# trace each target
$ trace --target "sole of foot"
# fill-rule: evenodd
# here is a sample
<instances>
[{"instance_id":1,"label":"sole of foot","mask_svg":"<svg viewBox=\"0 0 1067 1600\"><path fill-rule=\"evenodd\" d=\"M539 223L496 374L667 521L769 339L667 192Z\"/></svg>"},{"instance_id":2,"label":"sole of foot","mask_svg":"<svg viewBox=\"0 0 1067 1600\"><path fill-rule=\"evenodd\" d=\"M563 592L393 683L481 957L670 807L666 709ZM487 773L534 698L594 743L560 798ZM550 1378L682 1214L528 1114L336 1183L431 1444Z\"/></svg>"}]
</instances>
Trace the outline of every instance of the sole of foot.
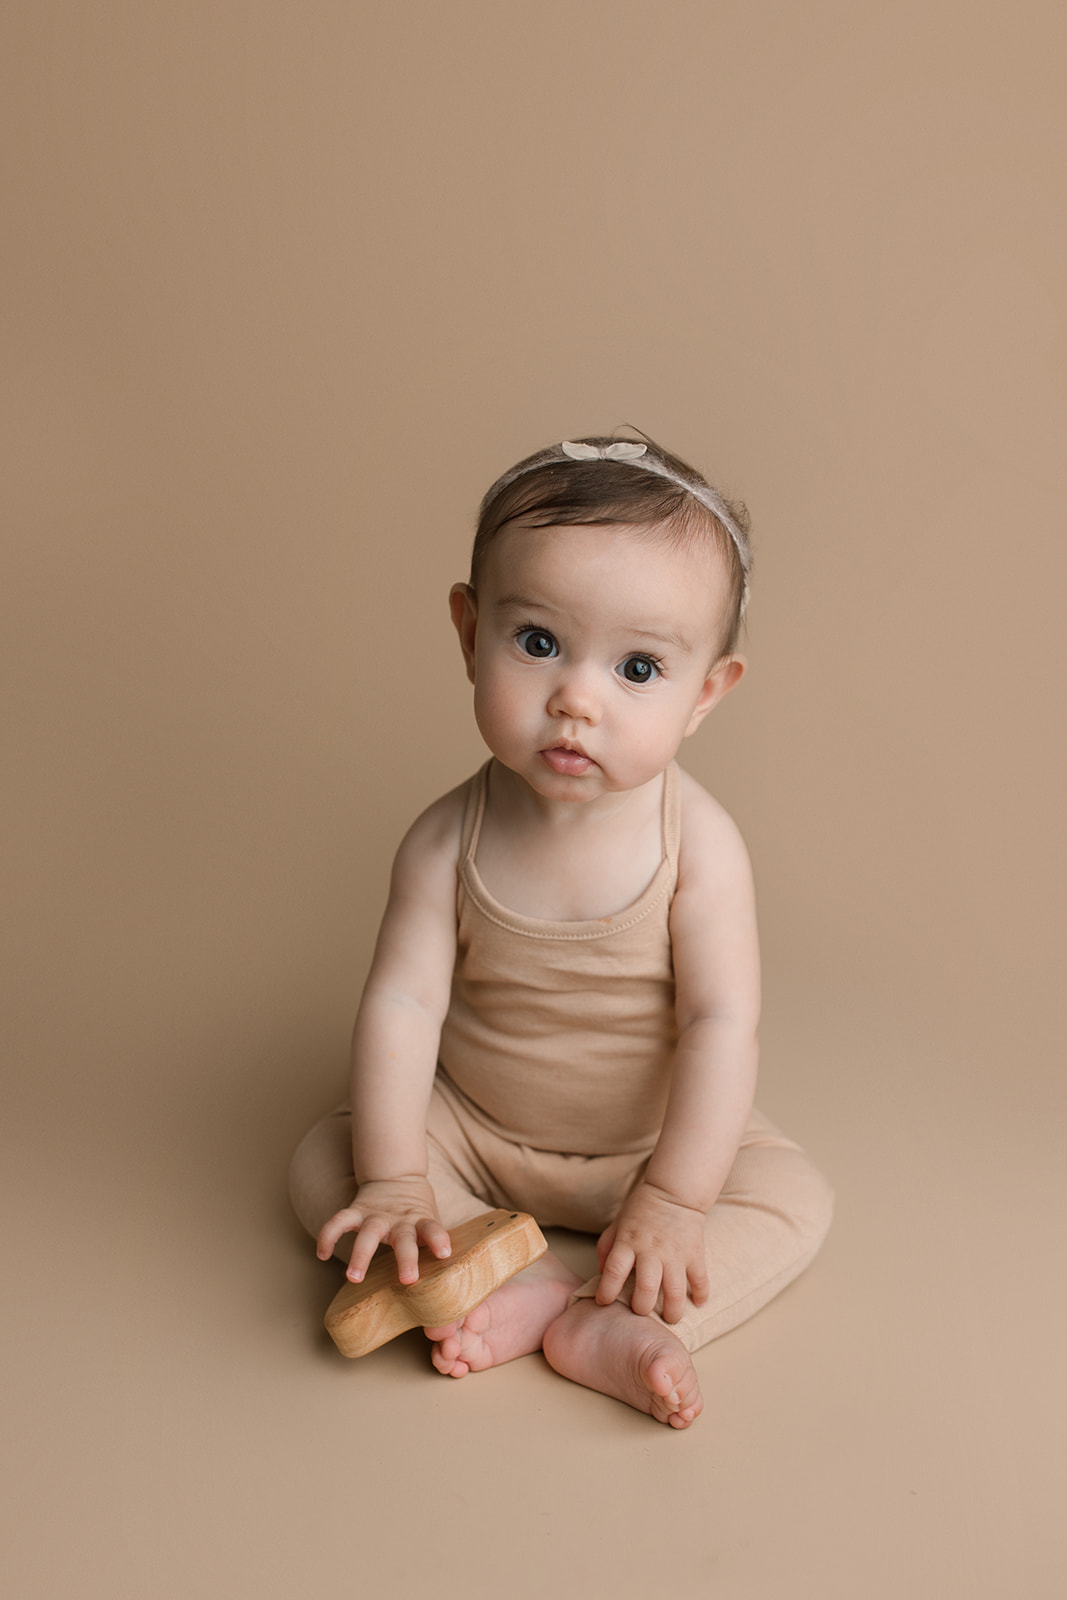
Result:
<instances>
[{"instance_id":1,"label":"sole of foot","mask_svg":"<svg viewBox=\"0 0 1067 1600\"><path fill-rule=\"evenodd\" d=\"M691 1358L679 1339L662 1324L634 1314L627 1305L598 1306L591 1298L577 1301L546 1332L543 1348L550 1365L564 1377L620 1400L674 1429L690 1427L704 1409L699 1383Z\"/></svg>"}]
</instances>

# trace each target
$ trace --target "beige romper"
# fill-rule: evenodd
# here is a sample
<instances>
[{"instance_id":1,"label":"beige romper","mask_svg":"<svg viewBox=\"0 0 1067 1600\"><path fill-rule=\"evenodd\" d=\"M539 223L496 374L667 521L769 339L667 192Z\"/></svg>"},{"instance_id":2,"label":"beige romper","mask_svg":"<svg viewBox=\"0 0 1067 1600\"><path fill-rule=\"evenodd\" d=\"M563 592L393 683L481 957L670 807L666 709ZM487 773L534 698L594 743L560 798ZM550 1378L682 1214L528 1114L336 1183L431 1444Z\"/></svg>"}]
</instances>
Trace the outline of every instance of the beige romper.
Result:
<instances>
[{"instance_id":1,"label":"beige romper","mask_svg":"<svg viewBox=\"0 0 1067 1600\"><path fill-rule=\"evenodd\" d=\"M576 922L550 922L513 913L490 896L477 871L477 847L493 762L488 762L469 783L460 850L457 960L428 1119L429 1177L446 1227L497 1206L527 1210L542 1224L598 1233L606 1227L641 1174L655 1144L665 1111L676 1032L668 914L678 875L680 788L676 765L664 775L662 861L649 886L629 908L609 918ZM706 1224L710 1299L700 1309L690 1304L673 1330L692 1351L752 1315L810 1262L827 1231L833 1202L827 1185L798 1148L754 1110L732 1169ZM294 1158L290 1184L296 1212L312 1234L352 1199L351 1120L345 1104L309 1132ZM348 1234L335 1252L346 1262L353 1243ZM595 1295L596 1277L576 1291L576 1298Z\"/></svg>"}]
</instances>

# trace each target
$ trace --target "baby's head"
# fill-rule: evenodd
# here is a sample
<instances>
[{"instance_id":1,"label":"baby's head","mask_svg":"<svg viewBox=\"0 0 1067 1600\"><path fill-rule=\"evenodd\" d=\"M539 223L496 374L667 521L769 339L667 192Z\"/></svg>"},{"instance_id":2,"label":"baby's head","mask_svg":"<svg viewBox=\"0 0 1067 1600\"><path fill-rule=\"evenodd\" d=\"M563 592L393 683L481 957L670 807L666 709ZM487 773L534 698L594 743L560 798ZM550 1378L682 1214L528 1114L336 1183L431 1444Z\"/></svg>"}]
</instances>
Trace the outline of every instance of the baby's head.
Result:
<instances>
[{"instance_id":1,"label":"baby's head","mask_svg":"<svg viewBox=\"0 0 1067 1600\"><path fill-rule=\"evenodd\" d=\"M649 443L594 439L554 446L520 463L492 486L482 505L469 584L455 584L449 600L474 693L477 723L493 755L547 799L586 800L603 793L635 790L663 772L684 740L741 677L744 663L733 653L747 594L750 559L744 510L732 506L680 460Z\"/></svg>"},{"instance_id":2,"label":"baby's head","mask_svg":"<svg viewBox=\"0 0 1067 1600\"><path fill-rule=\"evenodd\" d=\"M529 528L574 525L626 525L667 546L707 546L718 555L726 573L722 607L719 653L726 656L736 650L748 595L752 560L746 507L729 501L693 468L651 440L618 440L608 437L591 437L548 447L520 461L493 484L481 503L472 557L470 585L476 594L488 551L503 529L517 525Z\"/></svg>"}]
</instances>

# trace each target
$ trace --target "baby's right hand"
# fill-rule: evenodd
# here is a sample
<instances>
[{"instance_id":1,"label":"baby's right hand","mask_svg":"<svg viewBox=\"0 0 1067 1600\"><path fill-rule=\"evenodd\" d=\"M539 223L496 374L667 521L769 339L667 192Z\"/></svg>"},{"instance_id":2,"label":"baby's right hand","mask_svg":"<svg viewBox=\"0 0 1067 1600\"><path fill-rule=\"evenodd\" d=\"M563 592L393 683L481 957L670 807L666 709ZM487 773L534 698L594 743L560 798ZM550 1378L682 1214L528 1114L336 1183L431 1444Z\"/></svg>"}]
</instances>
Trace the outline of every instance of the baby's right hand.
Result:
<instances>
[{"instance_id":1,"label":"baby's right hand","mask_svg":"<svg viewBox=\"0 0 1067 1600\"><path fill-rule=\"evenodd\" d=\"M386 1243L394 1250L400 1283L411 1284L418 1280L418 1249L420 1242L429 1247L439 1260L451 1255L450 1236L439 1219L432 1189L427 1179L420 1177L369 1181L359 1187L351 1206L337 1213L326 1222L317 1239L316 1252L321 1260L329 1259L339 1239L347 1232L355 1232L357 1236L346 1275L352 1282L361 1282L379 1244Z\"/></svg>"}]
</instances>

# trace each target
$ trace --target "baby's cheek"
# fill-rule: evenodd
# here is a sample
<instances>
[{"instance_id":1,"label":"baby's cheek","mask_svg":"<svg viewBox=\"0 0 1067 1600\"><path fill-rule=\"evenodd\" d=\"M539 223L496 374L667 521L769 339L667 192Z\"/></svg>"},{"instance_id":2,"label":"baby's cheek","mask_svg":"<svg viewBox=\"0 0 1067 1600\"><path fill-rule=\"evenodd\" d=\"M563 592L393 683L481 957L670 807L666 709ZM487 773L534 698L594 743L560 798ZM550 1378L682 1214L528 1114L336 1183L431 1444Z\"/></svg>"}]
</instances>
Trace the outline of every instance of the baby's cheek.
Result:
<instances>
[{"instance_id":1,"label":"baby's cheek","mask_svg":"<svg viewBox=\"0 0 1067 1600\"><path fill-rule=\"evenodd\" d=\"M636 743L637 752L642 763L658 771L666 767L672 758L677 747L671 735L671 730L663 725L656 725L643 728Z\"/></svg>"}]
</instances>

